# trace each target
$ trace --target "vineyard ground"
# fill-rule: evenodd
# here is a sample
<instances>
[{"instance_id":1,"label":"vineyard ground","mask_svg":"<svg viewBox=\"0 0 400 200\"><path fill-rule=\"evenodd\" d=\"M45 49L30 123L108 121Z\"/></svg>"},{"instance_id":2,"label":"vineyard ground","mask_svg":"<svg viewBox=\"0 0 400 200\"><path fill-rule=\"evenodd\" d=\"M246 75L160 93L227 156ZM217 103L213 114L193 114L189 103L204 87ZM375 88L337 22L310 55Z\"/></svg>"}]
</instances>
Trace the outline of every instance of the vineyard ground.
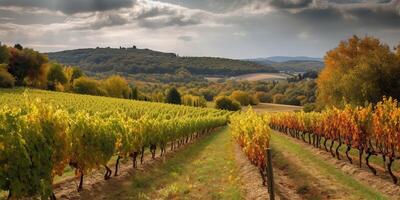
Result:
<instances>
[{"instance_id":1,"label":"vineyard ground","mask_svg":"<svg viewBox=\"0 0 400 200\"><path fill-rule=\"evenodd\" d=\"M274 131L272 135L271 145L274 152L273 158L274 166L277 171L283 171L286 176L288 176L293 185L288 184L294 191L305 199L395 199L399 199L400 187L395 185L388 180L382 179L373 175L366 169L360 169L353 165L345 161L334 158L328 153L322 150L316 149L300 141L280 133Z\"/></svg>"},{"instance_id":2,"label":"vineyard ground","mask_svg":"<svg viewBox=\"0 0 400 200\"><path fill-rule=\"evenodd\" d=\"M140 166L140 170L132 170L130 161L124 164L120 167L124 169L121 173L130 173L125 176L114 177L108 181L101 181L93 185L87 185L86 189L77 196L77 192L73 191L74 195L69 194L71 191L66 190L61 187L57 195L61 195L65 199L251 199L265 199L266 195L266 188L261 185L261 179L258 173L254 173L250 177L244 177L244 174L248 174L250 163L243 163L243 154L240 162L237 154L242 152L235 150L235 141L231 138L228 127L225 127L218 130L213 134L181 149L176 152L171 152L165 157L152 162L149 157L146 165ZM70 184L72 189L75 189L74 184ZM99 176L101 180L101 173Z\"/></svg>"}]
</instances>

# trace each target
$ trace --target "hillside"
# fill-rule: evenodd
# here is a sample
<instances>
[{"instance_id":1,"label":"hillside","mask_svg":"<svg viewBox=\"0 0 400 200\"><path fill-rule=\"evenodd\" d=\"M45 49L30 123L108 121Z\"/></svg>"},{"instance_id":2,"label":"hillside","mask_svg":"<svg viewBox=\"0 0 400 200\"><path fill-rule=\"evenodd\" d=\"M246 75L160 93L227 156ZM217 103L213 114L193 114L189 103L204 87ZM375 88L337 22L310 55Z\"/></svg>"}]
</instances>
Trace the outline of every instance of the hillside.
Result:
<instances>
[{"instance_id":1,"label":"hillside","mask_svg":"<svg viewBox=\"0 0 400 200\"><path fill-rule=\"evenodd\" d=\"M202 75L221 75L232 76L251 73L270 72L277 72L273 67L252 62L221 58L205 57L180 57L173 53L166 53L145 49L139 49L135 48L122 48L118 49L112 48L97 48L69 50L65 51L51 53L47 53L50 59L65 64L77 66L88 72L98 73L111 72L118 72L130 74L145 73L173 73L180 68L184 68L188 70L193 74Z\"/></svg>"},{"instance_id":2,"label":"hillside","mask_svg":"<svg viewBox=\"0 0 400 200\"><path fill-rule=\"evenodd\" d=\"M315 71L319 71L324 67L324 63L320 61L316 58L315 59L311 58L308 58L311 60L307 60L305 59L309 57L294 57L294 58L298 58L300 60L294 60L288 59L292 57L285 58L287 57L278 57L275 59L270 60L269 58L263 59L256 59L248 60L259 64L265 65L267 66L271 66L279 71L300 72Z\"/></svg>"}]
</instances>

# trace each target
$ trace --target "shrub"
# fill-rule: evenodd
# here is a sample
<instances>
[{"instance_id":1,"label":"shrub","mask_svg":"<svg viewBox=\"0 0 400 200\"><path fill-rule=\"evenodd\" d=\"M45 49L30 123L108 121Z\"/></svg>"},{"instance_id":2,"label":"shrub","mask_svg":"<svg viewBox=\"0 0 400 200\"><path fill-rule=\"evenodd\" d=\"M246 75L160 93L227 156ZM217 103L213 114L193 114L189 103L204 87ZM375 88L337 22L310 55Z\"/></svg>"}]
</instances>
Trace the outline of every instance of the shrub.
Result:
<instances>
[{"instance_id":1,"label":"shrub","mask_svg":"<svg viewBox=\"0 0 400 200\"><path fill-rule=\"evenodd\" d=\"M303 107L303 111L306 112L310 112L315 111L317 107L315 103L307 103L309 104L305 104Z\"/></svg>"},{"instance_id":2,"label":"shrub","mask_svg":"<svg viewBox=\"0 0 400 200\"><path fill-rule=\"evenodd\" d=\"M260 102L265 103L271 103L272 101L272 95L268 93L264 92L256 92L255 96Z\"/></svg>"},{"instance_id":3,"label":"shrub","mask_svg":"<svg viewBox=\"0 0 400 200\"><path fill-rule=\"evenodd\" d=\"M251 99L248 93L243 91L241 91L237 90L239 91L234 91L230 96L232 99L238 101L242 106L246 106L251 104Z\"/></svg>"},{"instance_id":4,"label":"shrub","mask_svg":"<svg viewBox=\"0 0 400 200\"><path fill-rule=\"evenodd\" d=\"M87 77L80 77L74 81L73 87L73 91L80 94L84 94L97 95L106 96L107 92L103 89L101 89L100 90L98 81Z\"/></svg>"},{"instance_id":5,"label":"shrub","mask_svg":"<svg viewBox=\"0 0 400 200\"><path fill-rule=\"evenodd\" d=\"M126 80L123 77L116 75L112 76L111 76L105 80L101 83L101 88L103 88L109 96L117 98L129 98L131 93L131 89L128 84Z\"/></svg>"},{"instance_id":6,"label":"shrub","mask_svg":"<svg viewBox=\"0 0 400 200\"><path fill-rule=\"evenodd\" d=\"M220 96L216 98L215 103L215 108L224 110L237 111L241 109L241 106L239 102L230 98L226 96Z\"/></svg>"}]
</instances>

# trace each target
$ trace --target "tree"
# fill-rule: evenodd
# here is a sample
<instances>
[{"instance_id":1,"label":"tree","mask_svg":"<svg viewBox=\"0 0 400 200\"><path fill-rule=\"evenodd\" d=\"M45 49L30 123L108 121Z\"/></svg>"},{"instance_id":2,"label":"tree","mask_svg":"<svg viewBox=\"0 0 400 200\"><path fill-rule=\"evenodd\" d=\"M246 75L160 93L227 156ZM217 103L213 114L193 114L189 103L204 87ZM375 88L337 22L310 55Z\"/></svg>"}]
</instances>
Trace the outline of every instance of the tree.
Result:
<instances>
[{"instance_id":1,"label":"tree","mask_svg":"<svg viewBox=\"0 0 400 200\"><path fill-rule=\"evenodd\" d=\"M172 87L174 88L172 88L167 92L166 99L166 103L177 104L181 104L181 96L179 92L178 92L176 88Z\"/></svg>"},{"instance_id":2,"label":"tree","mask_svg":"<svg viewBox=\"0 0 400 200\"><path fill-rule=\"evenodd\" d=\"M234 111L237 111L241 109L241 107L240 103L226 96L220 96L216 98L215 103L215 108L218 109Z\"/></svg>"},{"instance_id":3,"label":"tree","mask_svg":"<svg viewBox=\"0 0 400 200\"><path fill-rule=\"evenodd\" d=\"M8 72L6 68L6 65L2 64L4 65L0 65L0 87L9 88L14 87L15 83L15 78L9 73Z\"/></svg>"},{"instance_id":4,"label":"tree","mask_svg":"<svg viewBox=\"0 0 400 200\"><path fill-rule=\"evenodd\" d=\"M131 90L126 80L122 77L117 75L113 75L108 78L101 83L101 87L106 90L108 94L110 97L121 98L129 98L130 96Z\"/></svg>"},{"instance_id":5,"label":"tree","mask_svg":"<svg viewBox=\"0 0 400 200\"><path fill-rule=\"evenodd\" d=\"M57 63L51 63L47 76L48 85L49 89L54 90L55 90L55 88L58 83L62 85L67 83L68 81L66 74L64 72L63 67L61 64Z\"/></svg>"},{"instance_id":6,"label":"tree","mask_svg":"<svg viewBox=\"0 0 400 200\"><path fill-rule=\"evenodd\" d=\"M0 64L3 63L8 63L9 61L10 53L7 47L8 46L2 45L4 46L0 46Z\"/></svg>"},{"instance_id":7,"label":"tree","mask_svg":"<svg viewBox=\"0 0 400 200\"><path fill-rule=\"evenodd\" d=\"M325 67L321 72L317 80L318 90L318 101L321 105L342 107L346 102L355 105L363 105L366 103L375 103L381 100L382 96L389 96L400 99L400 56L390 50L389 46L380 42L378 39L368 36L361 39L356 36L354 36L346 41L342 41L336 48L328 52L325 57Z\"/></svg>"},{"instance_id":8,"label":"tree","mask_svg":"<svg viewBox=\"0 0 400 200\"><path fill-rule=\"evenodd\" d=\"M138 88L133 86L131 86L131 93L129 99L138 100L139 94L138 95L139 91L138 93Z\"/></svg>"},{"instance_id":9,"label":"tree","mask_svg":"<svg viewBox=\"0 0 400 200\"><path fill-rule=\"evenodd\" d=\"M15 43L14 48L19 50L23 50L23 46L20 44L16 44Z\"/></svg>"},{"instance_id":10,"label":"tree","mask_svg":"<svg viewBox=\"0 0 400 200\"><path fill-rule=\"evenodd\" d=\"M48 58L44 55L38 52L31 49L26 49L20 50L15 48L11 48L10 51L11 55L9 60L8 69L9 73L13 75L16 79L16 85L22 85L26 84L29 85L33 85L34 82L38 80L43 73L45 73L44 66L48 61Z\"/></svg>"}]
</instances>

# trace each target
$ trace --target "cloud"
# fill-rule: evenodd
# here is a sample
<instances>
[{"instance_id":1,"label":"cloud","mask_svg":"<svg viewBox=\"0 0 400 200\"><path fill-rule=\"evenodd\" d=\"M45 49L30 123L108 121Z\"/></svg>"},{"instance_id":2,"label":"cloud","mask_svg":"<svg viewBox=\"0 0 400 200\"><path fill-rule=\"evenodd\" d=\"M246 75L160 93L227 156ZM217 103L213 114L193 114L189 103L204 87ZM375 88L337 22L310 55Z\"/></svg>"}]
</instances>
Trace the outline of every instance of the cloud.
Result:
<instances>
[{"instance_id":1,"label":"cloud","mask_svg":"<svg viewBox=\"0 0 400 200\"><path fill-rule=\"evenodd\" d=\"M31 8L41 8L54 11L60 11L66 14L72 14L86 12L105 11L115 9L130 7L134 4L134 0L0 0L0 6L14 7Z\"/></svg>"},{"instance_id":2,"label":"cloud","mask_svg":"<svg viewBox=\"0 0 400 200\"><path fill-rule=\"evenodd\" d=\"M313 0L271 0L270 3L273 6L279 8L289 9L294 8L304 8L308 7L312 4Z\"/></svg>"},{"instance_id":3,"label":"cloud","mask_svg":"<svg viewBox=\"0 0 400 200\"><path fill-rule=\"evenodd\" d=\"M185 35L182 35L178 37L179 38L177 39L185 42L189 42L193 40L193 37Z\"/></svg>"}]
</instances>

